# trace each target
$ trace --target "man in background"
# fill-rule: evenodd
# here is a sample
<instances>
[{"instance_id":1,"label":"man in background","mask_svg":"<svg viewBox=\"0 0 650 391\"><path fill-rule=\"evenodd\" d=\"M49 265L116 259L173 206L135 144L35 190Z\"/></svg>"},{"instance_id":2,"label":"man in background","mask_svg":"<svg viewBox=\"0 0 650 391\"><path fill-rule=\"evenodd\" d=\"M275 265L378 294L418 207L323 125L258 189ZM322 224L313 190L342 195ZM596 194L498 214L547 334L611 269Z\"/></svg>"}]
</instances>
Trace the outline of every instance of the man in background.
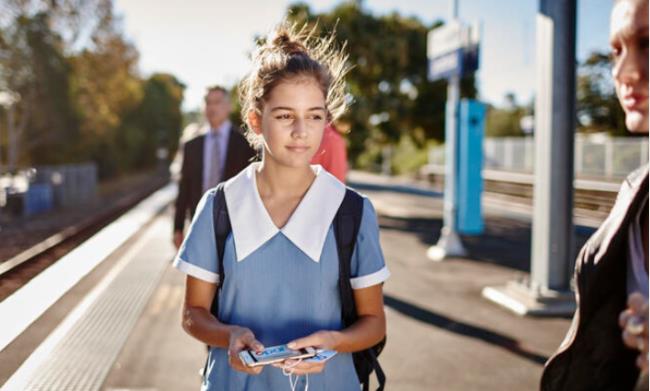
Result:
<instances>
[{"instance_id":1,"label":"man in background","mask_svg":"<svg viewBox=\"0 0 650 391\"><path fill-rule=\"evenodd\" d=\"M231 110L228 90L220 86L214 86L207 89L205 97L205 116L207 123L198 131L199 135L187 141L183 146L182 163L180 171L179 189L175 205L174 229L173 240L175 247L179 248L184 238L184 228L187 217L192 218L199 201L205 191L230 178L237 174L249 164L256 154L243 135L242 131L228 120Z\"/></svg>"}]
</instances>

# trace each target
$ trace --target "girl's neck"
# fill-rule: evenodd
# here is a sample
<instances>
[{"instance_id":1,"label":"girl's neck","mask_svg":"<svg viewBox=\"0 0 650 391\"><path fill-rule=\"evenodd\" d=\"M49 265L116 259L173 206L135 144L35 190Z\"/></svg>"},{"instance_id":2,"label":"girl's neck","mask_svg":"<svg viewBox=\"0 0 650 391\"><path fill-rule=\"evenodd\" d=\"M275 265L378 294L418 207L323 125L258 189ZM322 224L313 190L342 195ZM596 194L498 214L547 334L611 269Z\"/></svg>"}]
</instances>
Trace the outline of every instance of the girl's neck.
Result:
<instances>
[{"instance_id":1,"label":"girl's neck","mask_svg":"<svg viewBox=\"0 0 650 391\"><path fill-rule=\"evenodd\" d=\"M282 166L263 159L256 173L257 177L258 189L261 195L298 196L302 196L311 185L315 177L315 173L310 166L300 167L296 168L292 167Z\"/></svg>"}]
</instances>

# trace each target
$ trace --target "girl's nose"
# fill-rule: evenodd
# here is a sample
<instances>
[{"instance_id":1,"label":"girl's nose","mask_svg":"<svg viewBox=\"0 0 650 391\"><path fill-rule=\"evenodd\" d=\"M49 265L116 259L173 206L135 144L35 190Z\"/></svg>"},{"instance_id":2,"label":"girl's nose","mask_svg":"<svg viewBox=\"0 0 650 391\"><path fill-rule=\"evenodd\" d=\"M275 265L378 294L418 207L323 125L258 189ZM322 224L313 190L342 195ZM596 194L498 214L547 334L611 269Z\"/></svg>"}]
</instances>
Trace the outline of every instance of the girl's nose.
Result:
<instances>
[{"instance_id":1,"label":"girl's nose","mask_svg":"<svg viewBox=\"0 0 650 391\"><path fill-rule=\"evenodd\" d=\"M295 138L301 138L305 137L307 133L306 130L306 124L304 120L300 118L299 118L294 121L292 132L292 136Z\"/></svg>"},{"instance_id":2,"label":"girl's nose","mask_svg":"<svg viewBox=\"0 0 650 391\"><path fill-rule=\"evenodd\" d=\"M640 56L636 51L627 49L622 53L620 57L616 62L612 70L613 77L617 82L625 84L632 84L639 81L641 72L640 66L641 62L636 57Z\"/></svg>"}]
</instances>

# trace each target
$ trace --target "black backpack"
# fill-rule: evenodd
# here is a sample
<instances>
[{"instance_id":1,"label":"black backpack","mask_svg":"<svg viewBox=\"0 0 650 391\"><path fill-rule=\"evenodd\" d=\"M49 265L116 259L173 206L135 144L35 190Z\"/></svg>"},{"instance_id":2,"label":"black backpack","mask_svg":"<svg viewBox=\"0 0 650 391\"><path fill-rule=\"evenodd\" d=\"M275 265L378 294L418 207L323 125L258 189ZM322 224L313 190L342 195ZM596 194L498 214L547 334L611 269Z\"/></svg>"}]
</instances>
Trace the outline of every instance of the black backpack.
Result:
<instances>
[{"instance_id":1,"label":"black backpack","mask_svg":"<svg viewBox=\"0 0 650 391\"><path fill-rule=\"evenodd\" d=\"M360 225L363 208L363 198L352 189L347 188L344 199L337 212L333 222L339 257L339 289L342 312L343 327L351 326L358 318L352 288L350 282L350 273L351 259ZM219 265L220 280L217 293L211 307L211 312L216 318L218 313L218 293L222 286L225 279L225 274L223 264L223 257L226 240L231 231L231 226L223 189L223 182L216 187L213 208L213 220ZM385 384L385 375L378 361L378 357L384 348L386 341L386 336L379 343L363 351L353 353L353 360L357 374L364 391L368 391L370 374L374 371L379 384L377 391L383 391Z\"/></svg>"}]
</instances>

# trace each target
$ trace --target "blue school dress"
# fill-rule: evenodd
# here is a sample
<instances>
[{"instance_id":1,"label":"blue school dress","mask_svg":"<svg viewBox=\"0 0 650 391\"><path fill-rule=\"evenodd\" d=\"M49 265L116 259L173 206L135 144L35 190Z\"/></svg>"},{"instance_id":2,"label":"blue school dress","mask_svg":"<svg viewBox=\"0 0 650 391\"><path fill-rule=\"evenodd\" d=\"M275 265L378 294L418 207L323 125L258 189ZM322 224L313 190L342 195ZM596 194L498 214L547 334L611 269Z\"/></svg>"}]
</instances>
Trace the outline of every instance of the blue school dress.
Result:
<instances>
[{"instance_id":1,"label":"blue school dress","mask_svg":"<svg viewBox=\"0 0 650 391\"><path fill-rule=\"evenodd\" d=\"M285 226L279 230L274 224L264 206L257 190L255 173L260 163L253 163L223 186L233 233L226 240L224 254L225 283L220 292L219 312L218 317L221 322L249 328L266 347L283 344L321 330L342 330L341 309L338 286L338 256L332 222L345 193L345 186L320 166L312 166L316 178ZM174 262L174 266L183 272L199 279L214 283L218 282L219 274L213 223L213 202L215 189L205 193L199 204L185 240ZM364 198L363 214L351 265L351 284L354 289L360 289L384 282L390 276L380 247L378 226L374 209L368 198ZM207 372L202 386L202 390L290 390L289 380L280 369L270 366L265 367L260 375L254 376L232 370L228 363L227 349L212 347L209 354ZM309 391L337 390L341 391L361 389L350 353L340 353L328 361L322 373L309 375ZM302 375L297 389L303 389L306 379Z\"/></svg>"}]
</instances>

